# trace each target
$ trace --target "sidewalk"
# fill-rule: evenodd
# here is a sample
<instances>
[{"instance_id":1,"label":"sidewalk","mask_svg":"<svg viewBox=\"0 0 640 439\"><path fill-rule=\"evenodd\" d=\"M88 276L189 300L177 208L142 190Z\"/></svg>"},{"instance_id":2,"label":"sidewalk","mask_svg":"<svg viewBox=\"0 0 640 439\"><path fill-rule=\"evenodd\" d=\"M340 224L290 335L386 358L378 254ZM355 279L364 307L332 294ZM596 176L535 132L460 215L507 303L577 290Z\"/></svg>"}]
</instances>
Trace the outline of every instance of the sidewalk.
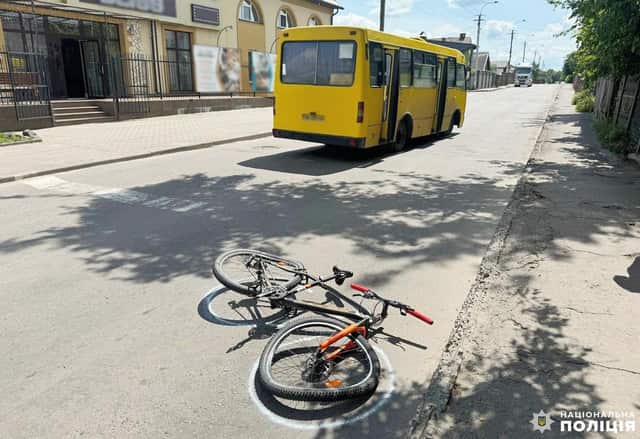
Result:
<instances>
[{"instance_id":1,"label":"sidewalk","mask_svg":"<svg viewBox=\"0 0 640 439\"><path fill-rule=\"evenodd\" d=\"M107 123L67 126L36 130L43 142L23 145L7 146L0 148L0 183L26 177L131 159L210 146L215 144L271 135L272 121L272 108L253 108L247 109L168 116Z\"/></svg>"},{"instance_id":2,"label":"sidewalk","mask_svg":"<svg viewBox=\"0 0 640 439\"><path fill-rule=\"evenodd\" d=\"M543 132L541 147L532 157L529 170L515 193L505 239L501 245L496 262L479 283L480 292L470 320L470 330L464 335L462 363L445 413L435 412L425 429L424 420L414 429L412 437L472 438L638 437L640 429L640 353L637 348L640 331L640 170L637 165L622 161L598 146L591 128L591 116L576 113L570 103L572 91L564 86ZM586 422L571 425L580 429L586 425L590 432L570 433L561 431L561 412L573 410L626 413L635 412L636 433L597 432L602 426ZM534 414L542 410L551 415L551 430L542 435L530 423ZM446 388L446 384L435 379L431 386ZM634 419L613 417L611 421Z\"/></svg>"}]
</instances>

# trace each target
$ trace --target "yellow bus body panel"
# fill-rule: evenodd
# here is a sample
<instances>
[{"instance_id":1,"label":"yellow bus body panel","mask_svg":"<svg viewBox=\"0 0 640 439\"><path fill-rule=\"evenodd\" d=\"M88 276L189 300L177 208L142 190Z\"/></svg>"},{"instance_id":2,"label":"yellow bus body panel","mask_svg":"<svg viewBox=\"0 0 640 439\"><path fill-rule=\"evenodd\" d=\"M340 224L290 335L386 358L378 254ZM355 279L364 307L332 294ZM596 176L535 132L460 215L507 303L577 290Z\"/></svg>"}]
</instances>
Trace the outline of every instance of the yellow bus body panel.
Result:
<instances>
[{"instance_id":1,"label":"yellow bus body panel","mask_svg":"<svg viewBox=\"0 0 640 439\"><path fill-rule=\"evenodd\" d=\"M363 147L379 146L383 124L382 118L384 98L384 88L370 86L368 42L382 43L384 49L395 50L396 57L400 47L428 52L438 56L455 58L457 63L465 64L464 55L457 50L426 42L422 39L402 37L373 30L347 26L316 26L290 28L280 33L278 44L275 83L274 132L281 131L348 138L364 139ZM281 63L282 45L289 41L353 41L357 44L353 83L351 86L286 84L281 81ZM412 138L432 134L436 113L437 89L411 87L399 87L397 123L405 116L411 117L413 123ZM442 126L443 132L449 128L451 118L455 111L460 111L460 127L463 121L466 104L466 91L458 88L449 88ZM361 123L357 122L358 102L364 102L364 117Z\"/></svg>"}]
</instances>

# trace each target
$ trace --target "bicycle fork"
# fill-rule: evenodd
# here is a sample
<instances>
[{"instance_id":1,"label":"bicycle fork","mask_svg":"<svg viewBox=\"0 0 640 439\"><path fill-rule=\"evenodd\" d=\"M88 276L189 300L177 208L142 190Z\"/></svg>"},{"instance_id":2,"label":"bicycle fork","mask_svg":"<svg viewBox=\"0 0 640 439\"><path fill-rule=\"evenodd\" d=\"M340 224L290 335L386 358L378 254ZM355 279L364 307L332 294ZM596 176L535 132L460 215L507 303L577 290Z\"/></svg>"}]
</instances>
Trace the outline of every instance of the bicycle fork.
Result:
<instances>
[{"instance_id":1,"label":"bicycle fork","mask_svg":"<svg viewBox=\"0 0 640 439\"><path fill-rule=\"evenodd\" d=\"M343 338L348 336L353 333L357 332L366 337L366 324L370 318L366 318L361 321L350 325L320 343L316 356L319 361L322 358L329 360L332 360L339 356L343 352L356 348L356 341L351 340L329 353L327 353L327 349L332 345Z\"/></svg>"}]
</instances>

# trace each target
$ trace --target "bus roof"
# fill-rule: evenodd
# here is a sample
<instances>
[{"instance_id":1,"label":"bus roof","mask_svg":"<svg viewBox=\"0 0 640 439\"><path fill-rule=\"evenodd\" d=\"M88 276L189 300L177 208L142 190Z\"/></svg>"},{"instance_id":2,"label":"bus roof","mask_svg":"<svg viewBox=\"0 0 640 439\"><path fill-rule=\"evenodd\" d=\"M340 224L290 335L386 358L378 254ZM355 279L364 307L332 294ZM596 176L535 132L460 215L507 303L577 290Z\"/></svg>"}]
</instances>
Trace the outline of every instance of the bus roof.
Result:
<instances>
[{"instance_id":1,"label":"bus roof","mask_svg":"<svg viewBox=\"0 0 640 439\"><path fill-rule=\"evenodd\" d=\"M342 26L327 25L323 26L297 27L287 28L285 37L292 37L290 38L302 37L306 39L311 39L321 33L326 33L328 37L333 33L343 33L346 31L360 31L364 33L367 40L383 43L395 46L411 48L444 55L456 58L457 62L463 64L465 63L465 58L461 51L452 48L428 42L420 37L405 37L393 34L366 28L351 26Z\"/></svg>"}]
</instances>

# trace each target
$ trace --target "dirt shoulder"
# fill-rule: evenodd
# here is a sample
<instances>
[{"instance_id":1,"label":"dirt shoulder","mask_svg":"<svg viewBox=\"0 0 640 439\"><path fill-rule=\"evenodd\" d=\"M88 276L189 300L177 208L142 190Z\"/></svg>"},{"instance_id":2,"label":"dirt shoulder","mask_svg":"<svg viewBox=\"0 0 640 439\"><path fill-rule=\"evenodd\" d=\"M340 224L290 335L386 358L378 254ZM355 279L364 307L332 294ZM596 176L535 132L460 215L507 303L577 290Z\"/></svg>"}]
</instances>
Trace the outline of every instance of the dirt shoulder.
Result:
<instances>
[{"instance_id":1,"label":"dirt shoulder","mask_svg":"<svg viewBox=\"0 0 640 439\"><path fill-rule=\"evenodd\" d=\"M489 438L540 437L529 422L535 414L544 409L556 423L545 437L610 437L621 437L614 433L560 433L561 412L570 410L634 413L640 418L640 354L635 347L640 337L640 328L637 324L640 307L640 172L636 164L624 162L600 148L591 129L591 115L577 114L570 105L571 89L563 88L542 134L541 146L531 159L529 170L518 187L511 206L513 213L508 223L508 233L501 246L494 269L484 275L463 348L463 360L445 413L434 413L427 427L418 436L444 438L478 437Z\"/></svg>"}]
</instances>

